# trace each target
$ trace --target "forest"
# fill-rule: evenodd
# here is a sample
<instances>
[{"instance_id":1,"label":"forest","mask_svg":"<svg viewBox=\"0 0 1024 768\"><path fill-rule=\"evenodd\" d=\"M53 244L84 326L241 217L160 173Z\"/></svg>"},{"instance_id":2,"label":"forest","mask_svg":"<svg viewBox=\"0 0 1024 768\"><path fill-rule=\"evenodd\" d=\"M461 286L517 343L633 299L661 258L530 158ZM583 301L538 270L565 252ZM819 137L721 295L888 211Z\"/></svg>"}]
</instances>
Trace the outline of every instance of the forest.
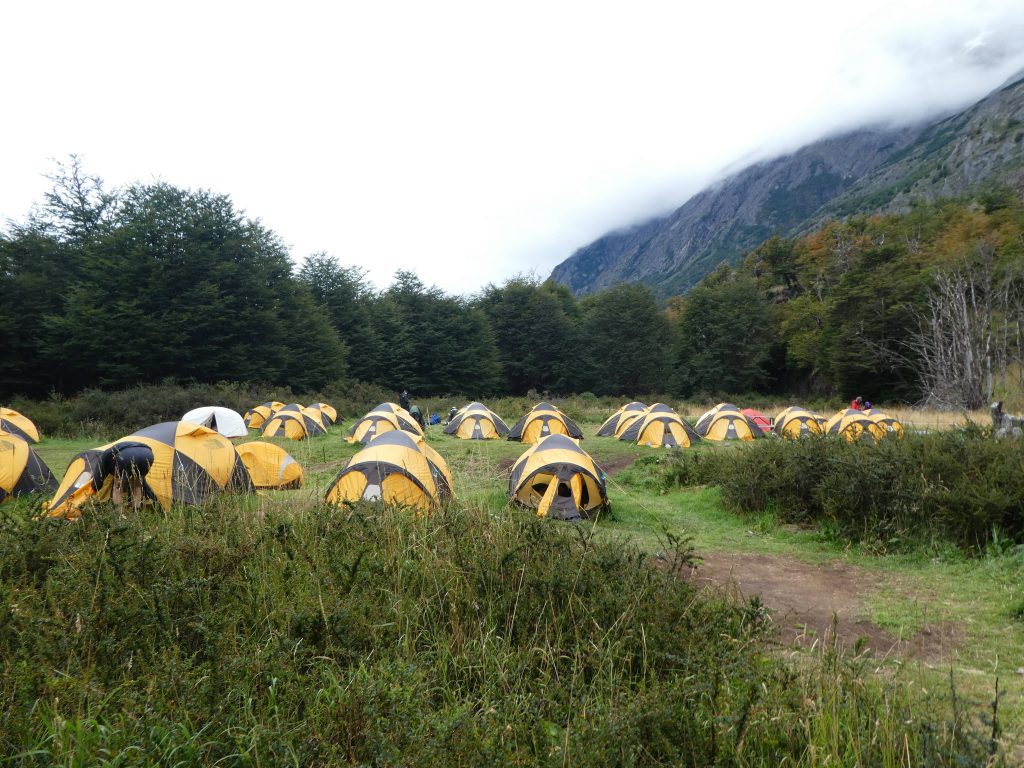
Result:
<instances>
[{"instance_id":1,"label":"forest","mask_svg":"<svg viewBox=\"0 0 1024 768\"><path fill-rule=\"evenodd\" d=\"M309 390L346 380L425 394L462 393L485 396L583 392L612 396L661 391L683 397L768 393L804 397L843 397L861 393L875 400L976 408L995 396L1013 401L1022 388L1024 204L1012 193L995 190L976 198L919 205L907 213L832 221L795 239L772 237L746 256L736 268L723 263L687 295L661 304L644 284L623 284L579 299L559 284L522 273L467 296L453 296L408 272L398 272L388 288L379 290L341 255L312 253L296 264L278 235L236 208L229 196L157 182L110 189L72 157L51 175L52 188L23 221L9 223L0 236L0 348L0 397L70 395L92 388L116 389L146 382L259 382Z\"/></svg>"}]
</instances>

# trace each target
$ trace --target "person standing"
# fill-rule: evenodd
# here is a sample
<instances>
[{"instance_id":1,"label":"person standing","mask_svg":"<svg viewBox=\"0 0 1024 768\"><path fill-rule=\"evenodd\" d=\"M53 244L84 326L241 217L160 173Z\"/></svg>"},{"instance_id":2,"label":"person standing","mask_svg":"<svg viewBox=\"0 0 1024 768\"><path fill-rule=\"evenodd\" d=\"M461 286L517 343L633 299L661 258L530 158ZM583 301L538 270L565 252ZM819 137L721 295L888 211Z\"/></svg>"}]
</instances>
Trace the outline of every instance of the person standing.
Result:
<instances>
[{"instance_id":1,"label":"person standing","mask_svg":"<svg viewBox=\"0 0 1024 768\"><path fill-rule=\"evenodd\" d=\"M399 404L404 410L409 411L410 405L409 394L407 390L403 388L399 395Z\"/></svg>"}]
</instances>

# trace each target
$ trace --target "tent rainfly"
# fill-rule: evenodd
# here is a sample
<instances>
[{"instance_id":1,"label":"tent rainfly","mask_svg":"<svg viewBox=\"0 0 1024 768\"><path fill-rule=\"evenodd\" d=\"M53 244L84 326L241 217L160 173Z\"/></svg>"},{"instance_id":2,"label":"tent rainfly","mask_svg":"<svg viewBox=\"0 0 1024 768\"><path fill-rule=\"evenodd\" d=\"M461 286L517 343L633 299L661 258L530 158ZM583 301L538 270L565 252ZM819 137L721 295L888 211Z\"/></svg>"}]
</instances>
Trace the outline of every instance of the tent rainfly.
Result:
<instances>
[{"instance_id":1,"label":"tent rainfly","mask_svg":"<svg viewBox=\"0 0 1024 768\"><path fill-rule=\"evenodd\" d=\"M88 500L107 501L110 497L115 477L123 468L123 456L145 457L145 468L141 477L144 496L158 503L165 512L175 503L200 505L222 492L230 490L249 491L253 486L245 466L229 439L206 427L182 421L156 424L109 444L83 452L73 458L53 499L47 506L47 516L74 519L81 515L80 507Z\"/></svg>"},{"instance_id":2,"label":"tent rainfly","mask_svg":"<svg viewBox=\"0 0 1024 768\"><path fill-rule=\"evenodd\" d=\"M538 517L548 517L565 520L575 520L598 513L608 505L604 476L588 453L581 448L576 441L565 435L555 434L541 439L522 454L513 466L509 482L509 497L511 501L525 507L536 509Z\"/></svg>"},{"instance_id":3,"label":"tent rainfly","mask_svg":"<svg viewBox=\"0 0 1024 768\"><path fill-rule=\"evenodd\" d=\"M509 428L500 417L481 403L473 402L460 409L445 428L444 433L464 439L484 440L489 439L500 439L509 433Z\"/></svg>"},{"instance_id":4,"label":"tent rainfly","mask_svg":"<svg viewBox=\"0 0 1024 768\"><path fill-rule=\"evenodd\" d=\"M183 415L181 420L205 426L228 438L245 437L249 434L242 416L235 411L224 407L214 406L207 406L194 409Z\"/></svg>"},{"instance_id":5,"label":"tent rainfly","mask_svg":"<svg viewBox=\"0 0 1024 768\"><path fill-rule=\"evenodd\" d=\"M555 434L562 434L574 439L583 439L583 433L576 424L557 407L547 402L541 402L535 406L512 427L507 437L508 440L532 444L545 437Z\"/></svg>"}]
</instances>

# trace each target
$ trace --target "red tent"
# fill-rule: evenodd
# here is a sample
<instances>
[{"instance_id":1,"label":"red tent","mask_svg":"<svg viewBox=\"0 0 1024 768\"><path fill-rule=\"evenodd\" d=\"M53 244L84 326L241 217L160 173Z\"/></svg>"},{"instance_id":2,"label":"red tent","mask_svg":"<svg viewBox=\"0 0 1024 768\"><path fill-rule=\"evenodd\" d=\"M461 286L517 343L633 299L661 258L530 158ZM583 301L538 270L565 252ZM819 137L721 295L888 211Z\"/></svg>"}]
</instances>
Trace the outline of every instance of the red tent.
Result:
<instances>
[{"instance_id":1,"label":"red tent","mask_svg":"<svg viewBox=\"0 0 1024 768\"><path fill-rule=\"evenodd\" d=\"M748 408L742 410L742 413L749 418L765 433L771 431L772 427L771 421L768 416L754 409Z\"/></svg>"}]
</instances>

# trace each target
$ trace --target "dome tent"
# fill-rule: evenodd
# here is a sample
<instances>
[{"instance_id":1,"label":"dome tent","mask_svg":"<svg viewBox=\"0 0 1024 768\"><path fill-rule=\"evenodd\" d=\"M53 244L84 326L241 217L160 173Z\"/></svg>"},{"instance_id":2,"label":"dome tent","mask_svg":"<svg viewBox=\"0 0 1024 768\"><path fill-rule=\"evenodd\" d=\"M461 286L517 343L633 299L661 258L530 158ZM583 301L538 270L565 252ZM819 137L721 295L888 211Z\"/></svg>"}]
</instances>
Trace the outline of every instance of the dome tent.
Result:
<instances>
[{"instance_id":1,"label":"dome tent","mask_svg":"<svg viewBox=\"0 0 1024 768\"><path fill-rule=\"evenodd\" d=\"M214 406L205 406L191 410L182 416L181 421L186 421L208 427L213 430L228 438L243 437L248 436L248 431L242 416L235 411L224 407Z\"/></svg>"},{"instance_id":2,"label":"dome tent","mask_svg":"<svg viewBox=\"0 0 1024 768\"><path fill-rule=\"evenodd\" d=\"M323 426L328 427L334 425L337 421L337 412L334 407L326 403L318 402L309 406L309 409L319 412Z\"/></svg>"},{"instance_id":3,"label":"dome tent","mask_svg":"<svg viewBox=\"0 0 1024 768\"><path fill-rule=\"evenodd\" d=\"M198 505L227 490L251 490L253 486L246 468L228 439L206 427L183 421L161 423L145 428L112 443L80 453L73 458L53 499L47 506L47 516L71 519L79 517L81 505L92 497L101 502L110 498L118 452L127 448L140 448L151 453L152 463L142 480L144 496L156 501L165 512L175 503Z\"/></svg>"},{"instance_id":4,"label":"dome tent","mask_svg":"<svg viewBox=\"0 0 1024 768\"><path fill-rule=\"evenodd\" d=\"M637 418L629 426L619 437L619 440L652 447L688 447L701 440L696 432L670 406L660 403L655 403L649 407Z\"/></svg>"},{"instance_id":5,"label":"dome tent","mask_svg":"<svg viewBox=\"0 0 1024 768\"><path fill-rule=\"evenodd\" d=\"M575 520L599 512L609 504L603 474L590 456L572 439L562 434L554 434L541 439L521 455L513 466L509 482L509 499L515 503L537 510L537 516L568 520Z\"/></svg>"},{"instance_id":6,"label":"dome tent","mask_svg":"<svg viewBox=\"0 0 1024 768\"><path fill-rule=\"evenodd\" d=\"M716 414L720 407L729 404L721 403L704 412L697 420L694 425L694 428L697 433L702 436L705 434L707 424L714 415Z\"/></svg>"},{"instance_id":7,"label":"dome tent","mask_svg":"<svg viewBox=\"0 0 1024 768\"><path fill-rule=\"evenodd\" d=\"M255 407L247 411L243 416L243 420L249 429L257 429L261 428L277 409L284 407L284 403L277 401L269 401Z\"/></svg>"},{"instance_id":8,"label":"dome tent","mask_svg":"<svg viewBox=\"0 0 1024 768\"><path fill-rule=\"evenodd\" d=\"M704 438L714 441L740 440L747 441L762 438L764 434L760 427L734 405L729 403L722 403L715 407L712 412L703 416L696 431Z\"/></svg>"},{"instance_id":9,"label":"dome tent","mask_svg":"<svg viewBox=\"0 0 1024 768\"><path fill-rule=\"evenodd\" d=\"M824 434L824 430L818 416L814 413L799 407L793 406L785 409L777 415L774 428L774 432L781 437L796 439L813 436L820 436Z\"/></svg>"},{"instance_id":10,"label":"dome tent","mask_svg":"<svg viewBox=\"0 0 1024 768\"><path fill-rule=\"evenodd\" d=\"M741 413L748 417L753 423L761 429L762 433L767 433L772 430L772 426L770 418L762 412L752 408L741 409Z\"/></svg>"},{"instance_id":11,"label":"dome tent","mask_svg":"<svg viewBox=\"0 0 1024 768\"><path fill-rule=\"evenodd\" d=\"M14 409L0 407L0 431L19 437L31 443L39 443L40 435L36 426L30 419Z\"/></svg>"},{"instance_id":12,"label":"dome tent","mask_svg":"<svg viewBox=\"0 0 1024 768\"><path fill-rule=\"evenodd\" d=\"M365 500L415 508L425 512L433 509L451 498L451 476L446 463L422 438L400 429L396 429L384 433L370 440L368 445L354 455L333 481L326 492L325 501L332 504Z\"/></svg>"},{"instance_id":13,"label":"dome tent","mask_svg":"<svg viewBox=\"0 0 1024 768\"><path fill-rule=\"evenodd\" d=\"M899 420L875 409L870 412L866 412L869 418L877 424L884 428L889 435L894 435L900 438L905 437L905 428Z\"/></svg>"},{"instance_id":14,"label":"dome tent","mask_svg":"<svg viewBox=\"0 0 1024 768\"><path fill-rule=\"evenodd\" d=\"M885 427L872 420L870 416L866 416L862 411L855 409L842 409L829 419L825 427L826 434L840 436L851 442L868 437L879 439L887 434Z\"/></svg>"},{"instance_id":15,"label":"dome tent","mask_svg":"<svg viewBox=\"0 0 1024 768\"><path fill-rule=\"evenodd\" d=\"M311 411L300 404L289 404L275 411L271 417L264 424L260 435L266 437L286 437L293 440L299 440L320 435L326 434L326 429L323 425L318 412Z\"/></svg>"},{"instance_id":16,"label":"dome tent","mask_svg":"<svg viewBox=\"0 0 1024 768\"><path fill-rule=\"evenodd\" d=\"M423 431L412 415L399 405L390 402L379 404L355 423L350 429L346 439L350 443L360 442L365 445L378 435L388 431L399 430L405 431L417 436L423 436Z\"/></svg>"},{"instance_id":17,"label":"dome tent","mask_svg":"<svg viewBox=\"0 0 1024 768\"><path fill-rule=\"evenodd\" d=\"M0 503L17 496L38 492L52 493L57 489L58 484L52 472L36 454L28 441L19 436L0 431Z\"/></svg>"},{"instance_id":18,"label":"dome tent","mask_svg":"<svg viewBox=\"0 0 1024 768\"><path fill-rule=\"evenodd\" d=\"M577 425L558 408L548 402L541 402L535 406L512 427L507 437L508 440L526 443L535 443L542 438L555 434L561 434L576 439L583 439L583 434Z\"/></svg>"},{"instance_id":19,"label":"dome tent","mask_svg":"<svg viewBox=\"0 0 1024 768\"><path fill-rule=\"evenodd\" d=\"M236 450L249 475L255 488L284 490L301 488L304 483L304 473L302 467L281 447L272 443L257 441L253 441L236 446Z\"/></svg>"},{"instance_id":20,"label":"dome tent","mask_svg":"<svg viewBox=\"0 0 1024 768\"><path fill-rule=\"evenodd\" d=\"M624 429L619 428L623 421L627 421L630 423L646 410L647 406L643 403L638 401L633 401L621 407L607 419L601 426L596 434L599 436L618 436ZM629 427L627 422L623 427Z\"/></svg>"},{"instance_id":21,"label":"dome tent","mask_svg":"<svg viewBox=\"0 0 1024 768\"><path fill-rule=\"evenodd\" d=\"M473 402L460 409L445 428L444 433L464 439L500 439L509 433L509 428L500 417L481 403Z\"/></svg>"}]
</instances>

